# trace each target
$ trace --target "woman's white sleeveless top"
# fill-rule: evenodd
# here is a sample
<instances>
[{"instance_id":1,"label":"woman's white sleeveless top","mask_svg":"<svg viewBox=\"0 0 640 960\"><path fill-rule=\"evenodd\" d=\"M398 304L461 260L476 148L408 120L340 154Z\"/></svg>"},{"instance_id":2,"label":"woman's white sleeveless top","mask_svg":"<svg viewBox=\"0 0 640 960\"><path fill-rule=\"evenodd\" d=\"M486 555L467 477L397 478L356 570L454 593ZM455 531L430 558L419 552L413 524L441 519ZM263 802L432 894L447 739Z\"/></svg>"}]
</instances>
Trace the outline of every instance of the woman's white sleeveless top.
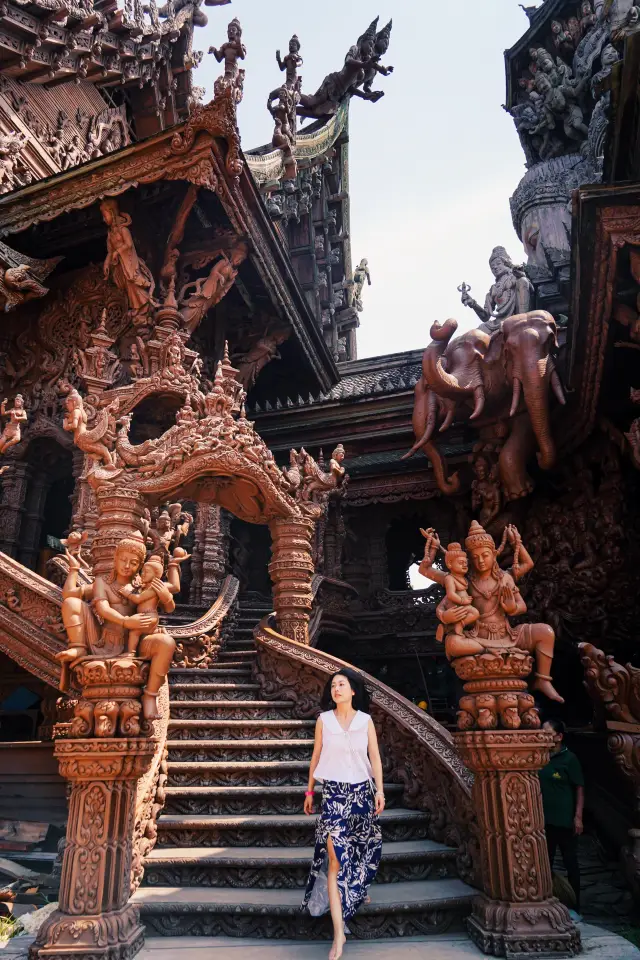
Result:
<instances>
[{"instance_id":1,"label":"woman's white sleeveless top","mask_svg":"<svg viewBox=\"0 0 640 960\"><path fill-rule=\"evenodd\" d=\"M347 732L342 728L333 711L320 713L322 724L322 749L320 759L314 775L316 779L339 782L358 783L373 779L373 772L368 756L368 727L370 716L366 713L357 711Z\"/></svg>"}]
</instances>

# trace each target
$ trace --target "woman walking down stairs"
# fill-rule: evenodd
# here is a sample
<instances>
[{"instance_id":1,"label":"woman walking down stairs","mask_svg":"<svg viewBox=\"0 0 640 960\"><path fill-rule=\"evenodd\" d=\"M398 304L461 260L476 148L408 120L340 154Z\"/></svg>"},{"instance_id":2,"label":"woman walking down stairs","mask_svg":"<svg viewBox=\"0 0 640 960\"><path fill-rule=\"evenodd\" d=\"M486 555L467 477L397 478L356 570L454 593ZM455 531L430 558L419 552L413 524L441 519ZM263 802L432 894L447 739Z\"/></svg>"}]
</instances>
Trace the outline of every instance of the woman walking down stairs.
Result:
<instances>
[{"instance_id":1,"label":"woman walking down stairs","mask_svg":"<svg viewBox=\"0 0 640 960\"><path fill-rule=\"evenodd\" d=\"M257 651L253 630L267 610L247 607L241 608L237 627L211 669L172 669L170 677L171 715L168 746L168 775L165 807L157 822L158 841L147 859L143 886L134 894L149 936L225 936L310 940L332 936L328 918L315 918L300 909L313 851L315 817L304 816L303 805L316 719L295 719L292 699L264 699L258 682ZM366 939L441 932L462 920L476 891L457 877L455 848L428 839L431 813L402 807L403 784L386 783L387 806L380 819L384 849L376 883L371 888L371 902L362 907L349 924L352 935Z\"/></svg>"}]
</instances>

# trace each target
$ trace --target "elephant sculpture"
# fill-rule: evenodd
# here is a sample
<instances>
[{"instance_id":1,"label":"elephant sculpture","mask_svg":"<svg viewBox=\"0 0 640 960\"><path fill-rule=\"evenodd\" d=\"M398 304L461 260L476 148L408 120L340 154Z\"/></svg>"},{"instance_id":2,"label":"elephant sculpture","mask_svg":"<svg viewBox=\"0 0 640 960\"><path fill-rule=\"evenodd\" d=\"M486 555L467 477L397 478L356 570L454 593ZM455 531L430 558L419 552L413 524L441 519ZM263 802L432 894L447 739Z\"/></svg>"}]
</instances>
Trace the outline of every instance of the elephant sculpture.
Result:
<instances>
[{"instance_id":1,"label":"elephant sculpture","mask_svg":"<svg viewBox=\"0 0 640 960\"><path fill-rule=\"evenodd\" d=\"M458 473L448 476L446 462L433 441L434 432L441 419L440 432L446 431L455 418L500 424L499 436L504 437L498 463L501 486L507 501L524 496L533 488L525 467L537 444L537 458L541 468L550 469L556 459L550 424L549 397L551 390L563 406L565 401L561 383L554 364L552 349L557 346L557 329L553 316L545 310L534 310L504 319L499 330L493 333L478 327L452 340L458 325L455 319L433 323L430 332L432 341L423 353L421 378L416 386L412 421L416 442L403 459L422 449L432 464L439 490L450 495L459 489Z\"/></svg>"}]
</instances>

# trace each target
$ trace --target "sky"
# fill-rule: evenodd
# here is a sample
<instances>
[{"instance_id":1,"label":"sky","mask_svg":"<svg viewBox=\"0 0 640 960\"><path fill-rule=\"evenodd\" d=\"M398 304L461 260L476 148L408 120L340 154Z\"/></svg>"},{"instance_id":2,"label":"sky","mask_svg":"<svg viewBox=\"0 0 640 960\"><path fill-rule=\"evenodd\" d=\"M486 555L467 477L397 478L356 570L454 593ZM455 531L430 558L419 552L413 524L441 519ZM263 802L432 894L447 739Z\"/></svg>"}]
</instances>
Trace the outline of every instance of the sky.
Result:
<instances>
[{"instance_id":1,"label":"sky","mask_svg":"<svg viewBox=\"0 0 640 960\"><path fill-rule=\"evenodd\" d=\"M503 51L517 41L529 24L517 0L299 0L236 0L223 7L204 7L210 23L196 30L193 46L206 52L193 80L212 96L214 79L222 71L213 56L206 55L210 45L220 46L226 38L226 25L235 16L241 21L246 49L244 98L237 116L244 150L269 142L274 125L265 105L268 93L281 82L274 51L285 52L293 32L300 38L304 63L300 71L305 92L315 92L326 74L341 68L346 52L378 13L381 26L393 17L391 44L383 63L394 66L394 74L376 79L375 86L386 93L376 104L353 98L350 110L349 143L352 254L354 263L367 256L373 285L365 288L357 348L361 358L427 346L431 322L456 316L462 330L474 325L476 315L461 305L457 287L465 280L481 305L492 280L487 261L493 246L504 245L516 263L524 259L523 249L510 221L509 198L524 173L524 159L511 117L501 108L506 96Z\"/></svg>"}]
</instances>

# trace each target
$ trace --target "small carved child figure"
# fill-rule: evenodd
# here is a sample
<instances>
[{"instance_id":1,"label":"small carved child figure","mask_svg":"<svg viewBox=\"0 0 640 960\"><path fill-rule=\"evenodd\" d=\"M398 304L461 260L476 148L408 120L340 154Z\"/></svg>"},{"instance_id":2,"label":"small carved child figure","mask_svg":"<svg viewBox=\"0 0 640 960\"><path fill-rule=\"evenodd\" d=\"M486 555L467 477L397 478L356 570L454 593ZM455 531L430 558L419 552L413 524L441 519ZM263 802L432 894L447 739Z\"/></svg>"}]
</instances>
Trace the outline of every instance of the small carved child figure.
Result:
<instances>
[{"instance_id":1,"label":"small carved child figure","mask_svg":"<svg viewBox=\"0 0 640 960\"><path fill-rule=\"evenodd\" d=\"M479 613L472 605L472 599L467 591L468 585L465 575L468 571L468 560L465 552L458 542L450 543L445 553L445 561L449 574L445 576L444 582L448 609L454 606L464 606L468 607L467 615L463 620L455 622L452 626L454 633L462 635L464 627L470 625L478 619Z\"/></svg>"},{"instance_id":2,"label":"small carved child figure","mask_svg":"<svg viewBox=\"0 0 640 960\"><path fill-rule=\"evenodd\" d=\"M142 637L152 633L157 630L159 619L157 612L160 599L159 588L168 588L169 592L174 595L180 591L180 585L178 567L188 556L184 548L176 548L169 562L166 582L161 580L164 570L164 564L162 558L158 556L152 556L143 565L140 576L142 583L138 592L134 592L135 588L131 585L121 589L121 593L126 594L128 599L137 606L137 613L155 614L155 624L144 631L130 630L128 634L127 650L124 656L131 658L136 656L138 645Z\"/></svg>"},{"instance_id":3,"label":"small carved child figure","mask_svg":"<svg viewBox=\"0 0 640 960\"><path fill-rule=\"evenodd\" d=\"M142 567L140 578L142 582L139 592L135 592L134 585L122 589L120 593L126 593L130 601L136 605L138 613L154 614L155 622L145 633L153 633L157 628L159 620L158 612L159 596L153 581L162 579L164 568L163 561L158 557L151 557ZM124 657L135 658L139 642L143 635L142 631L130 630L128 634L127 650Z\"/></svg>"}]
</instances>

